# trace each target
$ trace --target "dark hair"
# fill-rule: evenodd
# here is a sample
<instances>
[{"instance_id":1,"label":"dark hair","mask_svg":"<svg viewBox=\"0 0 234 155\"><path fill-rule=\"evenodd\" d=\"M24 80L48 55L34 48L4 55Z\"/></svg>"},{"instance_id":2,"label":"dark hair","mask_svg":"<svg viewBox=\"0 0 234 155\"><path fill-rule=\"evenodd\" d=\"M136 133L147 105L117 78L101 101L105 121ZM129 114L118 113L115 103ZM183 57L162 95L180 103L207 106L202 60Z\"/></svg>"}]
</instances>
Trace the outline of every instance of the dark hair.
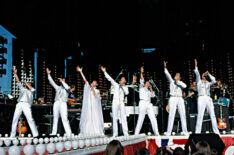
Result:
<instances>
[{"instance_id":1,"label":"dark hair","mask_svg":"<svg viewBox=\"0 0 234 155\"><path fill-rule=\"evenodd\" d=\"M121 75L120 77L119 75L118 82L121 81L122 78L125 78L126 82L127 81L126 77L123 75Z\"/></svg>"},{"instance_id":2,"label":"dark hair","mask_svg":"<svg viewBox=\"0 0 234 155\"><path fill-rule=\"evenodd\" d=\"M120 142L117 140L112 140L107 146L105 151L104 154L105 155L124 155L124 149Z\"/></svg>"},{"instance_id":3,"label":"dark hair","mask_svg":"<svg viewBox=\"0 0 234 155\"><path fill-rule=\"evenodd\" d=\"M142 148L138 150L135 152L135 155L150 155L150 154L149 150L145 148Z\"/></svg>"},{"instance_id":4,"label":"dark hair","mask_svg":"<svg viewBox=\"0 0 234 155\"><path fill-rule=\"evenodd\" d=\"M159 147L154 154L155 155L168 155L168 152L167 152L165 147Z\"/></svg>"},{"instance_id":5,"label":"dark hair","mask_svg":"<svg viewBox=\"0 0 234 155\"><path fill-rule=\"evenodd\" d=\"M185 151L180 147L176 147L178 148L175 148L174 152L173 150L173 155L186 155Z\"/></svg>"},{"instance_id":6,"label":"dark hair","mask_svg":"<svg viewBox=\"0 0 234 155\"><path fill-rule=\"evenodd\" d=\"M200 152L205 154L209 154L210 155L211 154L211 150L209 144L205 141L199 141L196 145L197 152Z\"/></svg>"},{"instance_id":7,"label":"dark hair","mask_svg":"<svg viewBox=\"0 0 234 155\"><path fill-rule=\"evenodd\" d=\"M219 154L217 150L214 148L212 148L211 151L211 155L218 155Z\"/></svg>"},{"instance_id":8,"label":"dark hair","mask_svg":"<svg viewBox=\"0 0 234 155\"><path fill-rule=\"evenodd\" d=\"M92 82L96 81L98 83L97 79L91 79L91 83Z\"/></svg>"},{"instance_id":9,"label":"dark hair","mask_svg":"<svg viewBox=\"0 0 234 155\"><path fill-rule=\"evenodd\" d=\"M207 155L207 154L200 152L196 152L191 155Z\"/></svg>"}]
</instances>

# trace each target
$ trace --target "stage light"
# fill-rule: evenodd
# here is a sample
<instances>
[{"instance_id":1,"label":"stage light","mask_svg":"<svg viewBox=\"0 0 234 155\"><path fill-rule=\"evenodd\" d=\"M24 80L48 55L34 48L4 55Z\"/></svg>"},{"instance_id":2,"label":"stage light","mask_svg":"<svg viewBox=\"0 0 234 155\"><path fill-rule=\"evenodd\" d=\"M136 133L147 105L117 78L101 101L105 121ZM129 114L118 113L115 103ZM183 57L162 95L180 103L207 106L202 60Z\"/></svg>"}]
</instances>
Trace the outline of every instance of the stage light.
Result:
<instances>
[{"instance_id":1,"label":"stage light","mask_svg":"<svg viewBox=\"0 0 234 155\"><path fill-rule=\"evenodd\" d=\"M29 144L30 145L26 145L23 149L23 150L25 154L26 155L32 155L34 152L34 146L33 146Z\"/></svg>"},{"instance_id":2,"label":"stage light","mask_svg":"<svg viewBox=\"0 0 234 155\"><path fill-rule=\"evenodd\" d=\"M46 145L49 141L49 138L47 137L45 139L44 137L44 142Z\"/></svg>"},{"instance_id":3,"label":"stage light","mask_svg":"<svg viewBox=\"0 0 234 155\"><path fill-rule=\"evenodd\" d=\"M55 149L55 144L53 143L49 143L47 146L47 151L50 153L54 153Z\"/></svg>"},{"instance_id":4,"label":"stage light","mask_svg":"<svg viewBox=\"0 0 234 155\"><path fill-rule=\"evenodd\" d=\"M56 142L56 148L58 152L62 152L64 147L62 142L58 142L57 144Z\"/></svg>"},{"instance_id":5,"label":"stage light","mask_svg":"<svg viewBox=\"0 0 234 155\"><path fill-rule=\"evenodd\" d=\"M64 144L65 149L68 151L70 150L72 146L71 141L66 141Z\"/></svg>"},{"instance_id":6,"label":"stage light","mask_svg":"<svg viewBox=\"0 0 234 155\"><path fill-rule=\"evenodd\" d=\"M84 146L84 140L82 139L78 141L78 146L81 148L85 147Z\"/></svg>"},{"instance_id":7,"label":"stage light","mask_svg":"<svg viewBox=\"0 0 234 155\"><path fill-rule=\"evenodd\" d=\"M25 144L26 140L25 139L21 139L20 142L21 145L23 146Z\"/></svg>"},{"instance_id":8,"label":"stage light","mask_svg":"<svg viewBox=\"0 0 234 155\"><path fill-rule=\"evenodd\" d=\"M17 146L13 146L9 148L8 153L11 155L16 155L20 154L20 148Z\"/></svg>"},{"instance_id":9,"label":"stage light","mask_svg":"<svg viewBox=\"0 0 234 155\"><path fill-rule=\"evenodd\" d=\"M147 53L151 53L157 50L155 49L157 48L144 48L146 49L141 49L142 51L142 53L147 54Z\"/></svg>"},{"instance_id":10,"label":"stage light","mask_svg":"<svg viewBox=\"0 0 234 155\"><path fill-rule=\"evenodd\" d=\"M36 146L36 151L39 155L43 155L45 151L45 145L44 144L40 144Z\"/></svg>"},{"instance_id":11,"label":"stage light","mask_svg":"<svg viewBox=\"0 0 234 155\"><path fill-rule=\"evenodd\" d=\"M89 147L90 145L90 139L86 139L85 142L86 147Z\"/></svg>"},{"instance_id":12,"label":"stage light","mask_svg":"<svg viewBox=\"0 0 234 155\"><path fill-rule=\"evenodd\" d=\"M5 151L4 148L0 147L0 154L4 154L3 155L7 153Z\"/></svg>"},{"instance_id":13,"label":"stage light","mask_svg":"<svg viewBox=\"0 0 234 155\"><path fill-rule=\"evenodd\" d=\"M75 151L78 147L78 142L79 141L75 140L73 141L72 142L72 146L74 150L75 148Z\"/></svg>"},{"instance_id":14,"label":"stage light","mask_svg":"<svg viewBox=\"0 0 234 155\"><path fill-rule=\"evenodd\" d=\"M34 145L37 145L38 143L38 138L34 138L33 141Z\"/></svg>"},{"instance_id":15,"label":"stage light","mask_svg":"<svg viewBox=\"0 0 234 155\"><path fill-rule=\"evenodd\" d=\"M44 138L39 138L39 143L42 144L44 140L42 139Z\"/></svg>"},{"instance_id":16,"label":"stage light","mask_svg":"<svg viewBox=\"0 0 234 155\"><path fill-rule=\"evenodd\" d=\"M7 139L5 139L4 142L7 147L10 146L11 142L11 140Z\"/></svg>"},{"instance_id":17,"label":"stage light","mask_svg":"<svg viewBox=\"0 0 234 155\"><path fill-rule=\"evenodd\" d=\"M30 138L29 137L26 141L28 145L29 143L29 146L32 142L32 139Z\"/></svg>"},{"instance_id":18,"label":"stage light","mask_svg":"<svg viewBox=\"0 0 234 155\"><path fill-rule=\"evenodd\" d=\"M19 144L19 140L18 139L14 139L13 141L13 145L17 146Z\"/></svg>"},{"instance_id":19,"label":"stage light","mask_svg":"<svg viewBox=\"0 0 234 155\"><path fill-rule=\"evenodd\" d=\"M55 143L59 142L58 141L58 137L55 137L54 140Z\"/></svg>"}]
</instances>

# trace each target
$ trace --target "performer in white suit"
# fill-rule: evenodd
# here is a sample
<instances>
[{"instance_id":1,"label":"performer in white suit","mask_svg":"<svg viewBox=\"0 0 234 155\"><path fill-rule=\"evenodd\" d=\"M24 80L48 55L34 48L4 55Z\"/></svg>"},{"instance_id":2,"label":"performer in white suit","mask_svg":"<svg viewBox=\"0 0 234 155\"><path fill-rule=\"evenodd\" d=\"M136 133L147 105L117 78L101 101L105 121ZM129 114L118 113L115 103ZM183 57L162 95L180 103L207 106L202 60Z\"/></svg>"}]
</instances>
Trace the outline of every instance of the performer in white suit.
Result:
<instances>
[{"instance_id":1,"label":"performer in white suit","mask_svg":"<svg viewBox=\"0 0 234 155\"><path fill-rule=\"evenodd\" d=\"M170 84L170 90L169 107L169 111L168 124L167 131L166 135L168 136L171 135L172 130L177 107L179 112L182 126L183 133L184 135L188 135L187 128L185 110L184 100L182 97L182 90L187 87L186 84L181 81L180 73L176 73L174 80L171 76L167 69L167 64L164 60L164 71L168 80Z\"/></svg>"},{"instance_id":2,"label":"performer in white suit","mask_svg":"<svg viewBox=\"0 0 234 155\"><path fill-rule=\"evenodd\" d=\"M32 116L31 105L33 102L33 94L35 90L31 85L31 83L24 82L27 87L28 88L24 88L21 83L17 75L17 68L16 70L13 66L13 72L15 76L16 82L17 80L17 84L19 87L20 91L20 95L17 101L19 102L16 104L16 108L14 114L12 123L11 136L11 137L15 137L16 133L16 131L18 120L20 116L22 113L23 112L26 118L31 129L31 131L33 135L33 137L37 137L38 135L38 131L35 124L34 120Z\"/></svg>"},{"instance_id":3,"label":"performer in white suit","mask_svg":"<svg viewBox=\"0 0 234 155\"><path fill-rule=\"evenodd\" d=\"M50 74L51 72L47 67L46 71L48 75L48 78L49 82L55 90L56 91L55 100L53 108L53 117L54 115L53 122L53 127L51 135L55 135L57 134L57 130L59 115L61 116L62 122L67 136L71 136L71 129L69 123L67 111L67 104L68 94L70 90L70 88L65 82L65 78L59 78L59 82L60 81L62 85L60 86L57 85L52 78Z\"/></svg>"},{"instance_id":4,"label":"performer in white suit","mask_svg":"<svg viewBox=\"0 0 234 155\"><path fill-rule=\"evenodd\" d=\"M104 74L108 81L110 81L112 85L114 90L113 89L114 94L112 104L112 108L113 126L113 137L118 136L118 128L117 124L118 116L118 112L120 112L120 117L122 125L123 132L126 137L128 134L128 129L126 115L125 111L124 98L125 95L128 95L128 88L125 86L126 80L124 77L120 78L119 83L118 83L112 78L110 76L106 71L106 67L105 69L102 65L101 68L101 69L104 73Z\"/></svg>"},{"instance_id":5,"label":"performer in white suit","mask_svg":"<svg viewBox=\"0 0 234 155\"><path fill-rule=\"evenodd\" d=\"M83 100L81 115L80 124L79 129L80 127L80 135L104 135L103 131L104 129L104 124L102 108L101 103L100 95L100 91L96 88L98 85L97 81L95 80L94 79L90 85L89 84L84 75L81 68L78 65L77 69L78 73L79 71L85 83L84 89Z\"/></svg>"},{"instance_id":6,"label":"performer in white suit","mask_svg":"<svg viewBox=\"0 0 234 155\"><path fill-rule=\"evenodd\" d=\"M140 99L139 106L139 115L137 124L135 132L135 134L139 134L140 131L145 117L146 112L147 113L151 122L154 134L157 136L159 136L157 121L153 110L153 106L151 102L151 98L155 97L155 94L153 90L152 91L152 87L149 82L150 81L145 81L143 75L144 69L142 66L140 70L141 72L140 84L139 95Z\"/></svg>"},{"instance_id":7,"label":"performer in white suit","mask_svg":"<svg viewBox=\"0 0 234 155\"><path fill-rule=\"evenodd\" d=\"M205 110L207 109L211 119L213 130L214 133L219 134L220 134L218 129L217 124L216 117L214 111L214 107L213 102L210 96L210 86L216 83L215 77L212 76L208 71L202 74L202 78L201 80L200 74L198 70L197 60L195 58L195 69L194 71L196 75L197 88L198 92L198 114L197 118L196 129L195 133L201 133L202 123ZM208 75L211 81L212 82L207 81L207 77Z\"/></svg>"}]
</instances>

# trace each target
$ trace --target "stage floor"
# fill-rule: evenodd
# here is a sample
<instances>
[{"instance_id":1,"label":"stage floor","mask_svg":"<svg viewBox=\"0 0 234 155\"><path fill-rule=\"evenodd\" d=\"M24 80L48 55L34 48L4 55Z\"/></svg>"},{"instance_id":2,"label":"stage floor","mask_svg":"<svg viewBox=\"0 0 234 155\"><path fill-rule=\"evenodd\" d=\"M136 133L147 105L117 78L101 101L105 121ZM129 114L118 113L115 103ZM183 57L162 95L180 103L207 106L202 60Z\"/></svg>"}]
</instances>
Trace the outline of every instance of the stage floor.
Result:
<instances>
[{"instance_id":1,"label":"stage floor","mask_svg":"<svg viewBox=\"0 0 234 155\"><path fill-rule=\"evenodd\" d=\"M168 142L168 146L173 147L171 148L176 147L181 146L179 147L184 147L187 141L189 136L183 136L179 135L171 136L167 136L161 135L163 136L149 136L132 138L131 140L121 140L121 143L124 147L125 154L129 155L133 153L137 150L143 147L145 147L145 140L148 139L149 143L149 149L152 155L156 150L157 148L162 146L161 145L163 140L167 140ZM81 149L77 149L75 150L71 148L71 150L67 151L64 147L63 152L59 153L57 152L59 151L55 151L54 154L65 155L78 155L76 154L83 155L89 154L98 155L102 155L104 152L106 148L106 144L101 145L92 147L85 147ZM234 145L234 135L232 134L226 134L220 136L224 143L226 147L226 148L232 145ZM0 139L4 144L4 141L9 140L13 140L10 138L6 138L2 137ZM28 144L23 145L25 146L19 146L19 147L21 151L21 155L24 155L23 151L24 147ZM10 147L2 147L8 155L8 151ZM42 155L46 155L49 154L45 149L45 153ZM19 138L19 140L24 139L29 139L26 137L24 138ZM33 155L38 155L38 153L36 153L36 150ZM36 145L33 145L35 151L36 149ZM117 137L113 139L120 139ZM49 144L45 144L45 147L46 149L46 146ZM112 138L107 136L106 136L108 138ZM34 138L29 138L32 139Z\"/></svg>"}]
</instances>

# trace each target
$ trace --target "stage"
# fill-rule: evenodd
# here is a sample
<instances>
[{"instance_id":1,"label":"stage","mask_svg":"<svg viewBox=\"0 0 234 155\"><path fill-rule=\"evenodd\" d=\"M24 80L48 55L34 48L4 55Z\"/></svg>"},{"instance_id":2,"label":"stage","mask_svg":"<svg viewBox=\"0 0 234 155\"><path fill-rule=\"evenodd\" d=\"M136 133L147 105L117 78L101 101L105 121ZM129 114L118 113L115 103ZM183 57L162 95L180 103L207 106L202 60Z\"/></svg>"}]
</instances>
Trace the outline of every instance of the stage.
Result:
<instances>
[{"instance_id":1,"label":"stage","mask_svg":"<svg viewBox=\"0 0 234 155\"><path fill-rule=\"evenodd\" d=\"M9 152L13 152L17 151L17 150L21 152L20 155L25 155L24 151L33 152L33 155L45 155L49 154L70 155L83 155L87 154L100 155L104 154L104 151L106 147L107 143L114 139L119 140L124 147L124 155L131 155L135 153L135 151L146 146L146 139L148 139L149 145L148 149L153 155L157 148L166 145L170 146L171 149L178 147L178 146L184 148L186 143L188 139L188 136L178 136L180 135L172 136L147 136L142 134L137 136L132 135L130 136L123 136L112 138L114 137L101 136L103 137L87 137L89 138L74 136L71 138L67 139L63 137L59 137L51 139L47 138L40 138L36 140L32 138L19 138L18 142L16 139L8 138L3 138L5 137L0 138L0 155L4 149L5 153L6 151L6 155L9 155ZM228 147L234 145L234 134L224 134L226 135L221 135L221 139L225 145L224 153ZM27 142L37 145L30 145L30 150ZM19 145L13 149L13 143ZM10 145L8 147L4 145Z\"/></svg>"}]
</instances>

